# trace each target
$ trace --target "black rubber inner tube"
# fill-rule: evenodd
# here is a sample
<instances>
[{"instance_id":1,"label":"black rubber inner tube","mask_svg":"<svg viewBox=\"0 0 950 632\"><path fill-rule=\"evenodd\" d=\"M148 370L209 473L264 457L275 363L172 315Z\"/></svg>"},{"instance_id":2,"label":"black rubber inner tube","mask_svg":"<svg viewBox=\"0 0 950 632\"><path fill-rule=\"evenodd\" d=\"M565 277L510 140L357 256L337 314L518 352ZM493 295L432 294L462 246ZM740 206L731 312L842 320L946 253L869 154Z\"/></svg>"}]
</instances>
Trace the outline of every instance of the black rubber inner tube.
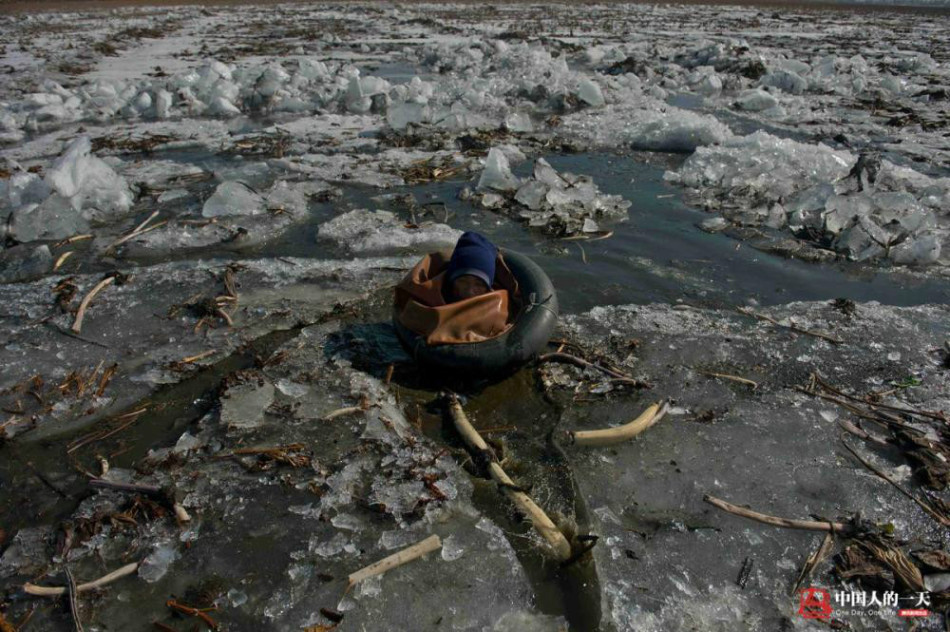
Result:
<instances>
[{"instance_id":1,"label":"black rubber inner tube","mask_svg":"<svg viewBox=\"0 0 950 632\"><path fill-rule=\"evenodd\" d=\"M527 256L507 249L501 249L505 262L518 282L521 293L522 305L513 325L507 332L493 339L475 343L427 345L423 337L405 327L394 318L394 325L401 341L417 363L425 367L483 375L509 371L529 361L544 349L555 329L558 313L558 301L553 285L543 270Z\"/></svg>"}]
</instances>

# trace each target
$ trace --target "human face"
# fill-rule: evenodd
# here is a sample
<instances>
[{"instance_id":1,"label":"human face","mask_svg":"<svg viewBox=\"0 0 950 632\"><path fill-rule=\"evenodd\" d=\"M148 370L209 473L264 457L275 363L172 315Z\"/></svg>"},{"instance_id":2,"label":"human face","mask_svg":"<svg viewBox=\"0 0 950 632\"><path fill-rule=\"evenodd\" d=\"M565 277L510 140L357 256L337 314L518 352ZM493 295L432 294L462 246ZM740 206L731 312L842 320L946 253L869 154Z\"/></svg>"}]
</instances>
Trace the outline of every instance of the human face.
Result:
<instances>
[{"instance_id":1,"label":"human face","mask_svg":"<svg viewBox=\"0 0 950 632\"><path fill-rule=\"evenodd\" d=\"M450 294L453 302L461 301L488 293L489 289L483 280L473 275L461 275L452 282L450 289Z\"/></svg>"}]
</instances>

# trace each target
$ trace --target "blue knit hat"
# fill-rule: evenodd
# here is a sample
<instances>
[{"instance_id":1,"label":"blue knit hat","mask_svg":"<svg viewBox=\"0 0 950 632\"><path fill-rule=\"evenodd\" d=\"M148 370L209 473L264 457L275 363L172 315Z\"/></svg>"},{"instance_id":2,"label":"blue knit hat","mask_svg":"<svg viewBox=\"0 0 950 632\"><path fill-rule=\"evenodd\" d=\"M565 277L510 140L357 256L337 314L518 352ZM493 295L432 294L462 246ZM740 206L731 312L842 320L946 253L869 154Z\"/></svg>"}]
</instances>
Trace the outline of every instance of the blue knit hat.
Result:
<instances>
[{"instance_id":1,"label":"blue knit hat","mask_svg":"<svg viewBox=\"0 0 950 632\"><path fill-rule=\"evenodd\" d=\"M484 281L490 289L493 285L496 266L497 248L484 236L476 232L468 231L459 238L448 266L446 274L446 282L450 283L459 277L465 275L472 275Z\"/></svg>"}]
</instances>

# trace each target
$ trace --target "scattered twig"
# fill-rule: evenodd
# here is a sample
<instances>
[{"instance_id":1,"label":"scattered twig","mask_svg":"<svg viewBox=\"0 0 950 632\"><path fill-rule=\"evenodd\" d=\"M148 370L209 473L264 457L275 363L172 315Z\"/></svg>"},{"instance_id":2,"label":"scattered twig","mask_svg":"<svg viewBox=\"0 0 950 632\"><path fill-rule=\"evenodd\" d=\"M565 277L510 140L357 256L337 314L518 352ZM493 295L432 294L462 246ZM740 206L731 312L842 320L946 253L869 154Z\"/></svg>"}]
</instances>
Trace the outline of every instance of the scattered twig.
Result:
<instances>
[{"instance_id":1,"label":"scattered twig","mask_svg":"<svg viewBox=\"0 0 950 632\"><path fill-rule=\"evenodd\" d=\"M141 223L137 226L130 232L133 234L142 231L155 217L159 215L159 211L156 210L147 218Z\"/></svg>"},{"instance_id":2,"label":"scattered twig","mask_svg":"<svg viewBox=\"0 0 950 632\"><path fill-rule=\"evenodd\" d=\"M348 576L348 589L364 580L384 573L441 548L442 544L438 535L433 535L411 546L401 550L387 557L357 571Z\"/></svg>"},{"instance_id":3,"label":"scattered twig","mask_svg":"<svg viewBox=\"0 0 950 632\"><path fill-rule=\"evenodd\" d=\"M751 576L752 569L754 565L754 559L750 557L746 557L743 561L736 579L736 585L741 589L745 589L749 579Z\"/></svg>"},{"instance_id":4,"label":"scattered twig","mask_svg":"<svg viewBox=\"0 0 950 632\"><path fill-rule=\"evenodd\" d=\"M311 462L311 458L305 454L300 454L305 448L304 444L298 443L281 446L271 447L250 447L233 450L229 456L238 456L242 455L253 456L258 456L287 464L295 468L308 466Z\"/></svg>"},{"instance_id":5,"label":"scattered twig","mask_svg":"<svg viewBox=\"0 0 950 632\"><path fill-rule=\"evenodd\" d=\"M81 621L79 610L77 585L70 569L66 566L65 573L67 584L67 593L71 616L74 624L74 628L75 632L83 632L83 627Z\"/></svg>"},{"instance_id":6,"label":"scattered twig","mask_svg":"<svg viewBox=\"0 0 950 632\"><path fill-rule=\"evenodd\" d=\"M215 611L218 607L206 608L196 608L182 604L173 599L166 601L166 606L174 611L186 615L195 617L199 619L212 630L217 630L219 626L216 621L206 614L209 611Z\"/></svg>"},{"instance_id":7,"label":"scattered twig","mask_svg":"<svg viewBox=\"0 0 950 632\"><path fill-rule=\"evenodd\" d=\"M54 272L58 270L69 257L76 253L73 251L66 251L61 254L57 259L54 264L53 269Z\"/></svg>"},{"instance_id":8,"label":"scattered twig","mask_svg":"<svg viewBox=\"0 0 950 632\"><path fill-rule=\"evenodd\" d=\"M810 577L814 570L830 553L833 547L834 537L832 532L827 532L817 550L811 553L805 561L794 584L791 589L790 594L796 594L802 583Z\"/></svg>"},{"instance_id":9,"label":"scattered twig","mask_svg":"<svg viewBox=\"0 0 950 632\"><path fill-rule=\"evenodd\" d=\"M729 513L765 524L785 528L805 530L826 531L837 533L845 533L850 531L849 524L825 521L812 521L781 518L761 513L738 506L706 494L703 501Z\"/></svg>"},{"instance_id":10,"label":"scattered twig","mask_svg":"<svg viewBox=\"0 0 950 632\"><path fill-rule=\"evenodd\" d=\"M79 584L76 588L77 593L87 592L111 583L116 580L136 572L139 565L138 561L121 567L120 568L97 579L83 584ZM41 586L30 583L26 583L23 587L24 592L31 595L38 596L46 596L55 597L65 595L68 589L65 587L59 587Z\"/></svg>"},{"instance_id":11,"label":"scattered twig","mask_svg":"<svg viewBox=\"0 0 950 632\"><path fill-rule=\"evenodd\" d=\"M145 222L131 232L121 237L107 246L104 252L106 253L110 252L128 241L168 224L168 220L164 220L153 225L145 227L159 212L155 211Z\"/></svg>"},{"instance_id":12,"label":"scattered twig","mask_svg":"<svg viewBox=\"0 0 950 632\"><path fill-rule=\"evenodd\" d=\"M584 264L588 264L589 263L587 257L586 252L583 247L580 243L576 243L580 251L582 260Z\"/></svg>"},{"instance_id":13,"label":"scattered twig","mask_svg":"<svg viewBox=\"0 0 950 632\"><path fill-rule=\"evenodd\" d=\"M595 535L578 535L577 540L583 543L568 559L560 563L560 567L563 569L568 567L574 564L595 547L599 540L599 537Z\"/></svg>"},{"instance_id":14,"label":"scattered twig","mask_svg":"<svg viewBox=\"0 0 950 632\"><path fill-rule=\"evenodd\" d=\"M899 549L888 546L882 546L872 541L860 541L860 546L872 554L876 559L889 567L893 572L899 584L903 584L906 589L917 592L927 590L920 570L907 556L904 552Z\"/></svg>"},{"instance_id":15,"label":"scattered twig","mask_svg":"<svg viewBox=\"0 0 950 632\"><path fill-rule=\"evenodd\" d=\"M91 300L103 289L115 281L117 276L111 275L103 279L93 287L87 295L82 299L73 324L71 329L74 333L79 334L82 326L85 313Z\"/></svg>"},{"instance_id":16,"label":"scattered twig","mask_svg":"<svg viewBox=\"0 0 950 632\"><path fill-rule=\"evenodd\" d=\"M118 416L113 419L116 421L121 421L120 425L113 429L89 434L69 444L66 451L68 455L91 443L103 440L110 437L127 428L140 418L148 409L148 407L143 407Z\"/></svg>"},{"instance_id":17,"label":"scattered twig","mask_svg":"<svg viewBox=\"0 0 950 632\"><path fill-rule=\"evenodd\" d=\"M855 424L845 419L839 419L838 423L840 427L851 434L864 440L872 442L882 446L886 446L890 445L887 441L866 431Z\"/></svg>"},{"instance_id":18,"label":"scattered twig","mask_svg":"<svg viewBox=\"0 0 950 632\"><path fill-rule=\"evenodd\" d=\"M950 422L946 414L941 411L937 412L933 411L923 411L890 405L869 401L868 398L860 398L856 396L848 394L832 386L821 378L817 373L813 373L811 377L812 383L839 396L852 401L867 405L873 408L881 408L892 411L912 415L916 415L930 419L943 422ZM890 415L889 419L896 419L896 416ZM880 411L874 411L880 414L885 414Z\"/></svg>"},{"instance_id":19,"label":"scattered twig","mask_svg":"<svg viewBox=\"0 0 950 632\"><path fill-rule=\"evenodd\" d=\"M164 494L163 489L159 486L129 483L116 482L95 478L88 481L91 487L126 492L140 493L147 496L158 498L164 498Z\"/></svg>"},{"instance_id":20,"label":"scattered twig","mask_svg":"<svg viewBox=\"0 0 950 632\"><path fill-rule=\"evenodd\" d=\"M699 371L701 374L709 377L723 379L743 384L750 386L753 390L758 388L759 384L753 380L733 375L714 372L703 371Z\"/></svg>"},{"instance_id":21,"label":"scattered twig","mask_svg":"<svg viewBox=\"0 0 950 632\"><path fill-rule=\"evenodd\" d=\"M163 502L171 508L179 522L190 522L191 518L186 509L179 503L175 500L174 495L164 488L157 486L138 484L113 482L97 478L89 479L89 483L91 487L115 490L124 492L139 493Z\"/></svg>"},{"instance_id":22,"label":"scattered twig","mask_svg":"<svg viewBox=\"0 0 950 632\"><path fill-rule=\"evenodd\" d=\"M795 390L821 399L835 403L862 419L874 422L884 426L896 426L904 430L917 434L924 434L924 431L913 427L891 416L884 417L871 415L870 412L874 412L881 416L881 411L866 411L848 402L826 394L817 392L808 388L796 385Z\"/></svg>"},{"instance_id":23,"label":"scattered twig","mask_svg":"<svg viewBox=\"0 0 950 632\"><path fill-rule=\"evenodd\" d=\"M54 244L52 248L60 248L70 244L85 240L91 239L95 236L92 234L78 234L62 240Z\"/></svg>"},{"instance_id":24,"label":"scattered twig","mask_svg":"<svg viewBox=\"0 0 950 632\"><path fill-rule=\"evenodd\" d=\"M595 233L588 233L563 237L560 239L563 241L579 241L577 240L596 241L606 239L614 235L614 231L599 231Z\"/></svg>"},{"instance_id":25,"label":"scattered twig","mask_svg":"<svg viewBox=\"0 0 950 632\"><path fill-rule=\"evenodd\" d=\"M865 459L851 446L841 437L841 442L850 453L863 465L870 471L890 484L920 507L927 514L944 527L950 527L950 518L938 511L926 501L921 499L914 494L904 489L901 485L885 472Z\"/></svg>"},{"instance_id":26,"label":"scattered twig","mask_svg":"<svg viewBox=\"0 0 950 632\"><path fill-rule=\"evenodd\" d=\"M329 421L342 416L358 413L363 411L362 407L356 406L346 407L335 410L329 413L323 417L323 421Z\"/></svg>"},{"instance_id":27,"label":"scattered twig","mask_svg":"<svg viewBox=\"0 0 950 632\"><path fill-rule=\"evenodd\" d=\"M535 503L533 499L517 486L494 458L486 442L468 420L456 396L450 395L448 399L448 408L455 427L468 447L474 452L477 458L482 458L486 461L489 476L500 485L502 492L506 494L521 512L527 516L535 528L545 540L554 556L561 561L569 559L571 555L571 547L562 533L542 509Z\"/></svg>"},{"instance_id":28,"label":"scattered twig","mask_svg":"<svg viewBox=\"0 0 950 632\"><path fill-rule=\"evenodd\" d=\"M815 337L829 342L833 344L843 344L844 341L839 338L823 333L805 329L792 324L790 325L785 325L773 318L763 314L757 313L748 309L740 307L736 310L742 314L750 316L762 320L779 327L785 328L798 333Z\"/></svg>"},{"instance_id":29,"label":"scattered twig","mask_svg":"<svg viewBox=\"0 0 950 632\"><path fill-rule=\"evenodd\" d=\"M217 351L212 349L192 356L189 356L179 361L180 364L191 364L198 361L214 355Z\"/></svg>"},{"instance_id":30,"label":"scattered twig","mask_svg":"<svg viewBox=\"0 0 950 632\"><path fill-rule=\"evenodd\" d=\"M9 632L18 632L26 629L27 624L31 621L37 610L39 606L35 604L20 620L17 624L16 629ZM7 632L5 629L3 632Z\"/></svg>"},{"instance_id":31,"label":"scattered twig","mask_svg":"<svg viewBox=\"0 0 950 632\"><path fill-rule=\"evenodd\" d=\"M616 427L587 431L569 431L568 435L572 443L580 446L595 447L614 445L627 441L640 434L660 420L666 413L668 406L666 402L657 402L650 406L634 420L626 424Z\"/></svg>"},{"instance_id":32,"label":"scattered twig","mask_svg":"<svg viewBox=\"0 0 950 632\"><path fill-rule=\"evenodd\" d=\"M592 368L602 372L616 379L616 381L632 385L637 388L651 388L651 385L641 380L636 379L609 368L589 361L574 355L562 352L551 352L553 353L542 354L538 359L539 362L552 362L570 364L583 368Z\"/></svg>"}]
</instances>

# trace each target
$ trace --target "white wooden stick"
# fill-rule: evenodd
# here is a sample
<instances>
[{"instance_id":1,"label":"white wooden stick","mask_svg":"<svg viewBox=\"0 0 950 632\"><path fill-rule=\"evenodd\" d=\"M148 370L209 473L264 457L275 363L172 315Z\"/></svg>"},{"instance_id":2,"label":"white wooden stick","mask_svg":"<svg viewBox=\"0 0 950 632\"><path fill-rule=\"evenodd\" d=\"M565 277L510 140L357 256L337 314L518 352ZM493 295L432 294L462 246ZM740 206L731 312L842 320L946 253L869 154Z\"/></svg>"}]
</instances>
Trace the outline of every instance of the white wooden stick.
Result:
<instances>
[{"instance_id":1,"label":"white wooden stick","mask_svg":"<svg viewBox=\"0 0 950 632\"><path fill-rule=\"evenodd\" d=\"M57 259L54 264L53 269L54 272L58 270L65 262L65 261L75 253L75 251L66 251L61 254Z\"/></svg>"},{"instance_id":2,"label":"white wooden stick","mask_svg":"<svg viewBox=\"0 0 950 632\"><path fill-rule=\"evenodd\" d=\"M181 504L176 502L177 503L173 503L172 507L178 521L182 523L191 522L191 517L185 508Z\"/></svg>"},{"instance_id":3,"label":"white wooden stick","mask_svg":"<svg viewBox=\"0 0 950 632\"><path fill-rule=\"evenodd\" d=\"M489 474L493 480L502 485L502 490L516 506L520 512L527 516L535 528L548 544L551 553L560 561L568 560L572 554L570 544L558 528L542 509L524 492L519 490L515 484L498 463L492 461L489 465ZM453 397L449 403L449 411L456 428L463 439L470 448L481 453L488 451L488 445L469 421L457 399Z\"/></svg>"},{"instance_id":4,"label":"white wooden stick","mask_svg":"<svg viewBox=\"0 0 950 632\"><path fill-rule=\"evenodd\" d=\"M75 320L71 328L74 333L80 333L85 313L91 300L103 289L115 281L115 276L109 276L97 283L87 295L82 300L76 315Z\"/></svg>"},{"instance_id":5,"label":"white wooden stick","mask_svg":"<svg viewBox=\"0 0 950 632\"><path fill-rule=\"evenodd\" d=\"M145 220L131 231L133 233L137 233L143 230L155 217L159 215L159 211L156 210Z\"/></svg>"},{"instance_id":6,"label":"white wooden stick","mask_svg":"<svg viewBox=\"0 0 950 632\"><path fill-rule=\"evenodd\" d=\"M323 419L325 421L329 421L339 417L360 412L364 412L363 408L359 406L354 406L352 407L347 407L338 409L331 412L324 416Z\"/></svg>"},{"instance_id":7,"label":"white wooden stick","mask_svg":"<svg viewBox=\"0 0 950 632\"><path fill-rule=\"evenodd\" d=\"M77 592L84 592L92 590L108 584L116 580L131 574L137 571L139 564L135 562L126 565L104 576L92 581L77 586ZM53 587L41 586L30 583L26 583L23 587L24 592L31 595L40 596L59 596L67 593L67 588L63 587Z\"/></svg>"},{"instance_id":8,"label":"white wooden stick","mask_svg":"<svg viewBox=\"0 0 950 632\"><path fill-rule=\"evenodd\" d=\"M634 420L626 424L616 427L587 431L570 431L569 435L573 443L578 445L594 447L614 445L631 439L649 428L665 416L669 406L665 403L656 402L649 407Z\"/></svg>"},{"instance_id":9,"label":"white wooden stick","mask_svg":"<svg viewBox=\"0 0 950 632\"><path fill-rule=\"evenodd\" d=\"M359 570L349 575L348 580L348 588L352 587L359 582L374 576L382 574L389 570L396 568L431 552L440 549L442 545L441 540L438 535L433 535L415 544Z\"/></svg>"},{"instance_id":10,"label":"white wooden stick","mask_svg":"<svg viewBox=\"0 0 950 632\"><path fill-rule=\"evenodd\" d=\"M120 238L108 246L104 252L108 252L114 249L130 240L140 236L168 224L168 220L164 220L146 228L139 229Z\"/></svg>"}]
</instances>

